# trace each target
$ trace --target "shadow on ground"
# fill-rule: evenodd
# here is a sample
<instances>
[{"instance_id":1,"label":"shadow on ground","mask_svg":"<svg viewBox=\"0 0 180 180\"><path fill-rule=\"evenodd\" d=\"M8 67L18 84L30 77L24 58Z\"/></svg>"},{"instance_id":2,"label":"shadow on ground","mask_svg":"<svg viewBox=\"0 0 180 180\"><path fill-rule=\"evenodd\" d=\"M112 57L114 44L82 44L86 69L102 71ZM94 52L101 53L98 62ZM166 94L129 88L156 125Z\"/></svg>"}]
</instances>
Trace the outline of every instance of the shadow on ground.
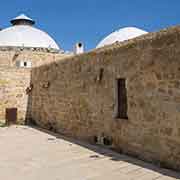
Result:
<instances>
[{"instance_id":1,"label":"shadow on ground","mask_svg":"<svg viewBox=\"0 0 180 180\"><path fill-rule=\"evenodd\" d=\"M107 156L108 157L113 161L122 161L130 163L141 167L147 169L157 172L163 175L175 178L180 179L180 173L178 172L167 169L161 168L153 164L144 162L144 161L128 156L127 155L118 153L110 149L103 146L90 144L89 143L77 140L74 139L69 137L65 137L64 135L58 134L45 129L40 128L36 126L29 126L35 129L51 135L55 137L53 138L49 138L48 141L52 141L56 139L54 138L62 139L70 143L70 145L75 144L79 145L101 155ZM98 154L90 156L90 158L99 158Z\"/></svg>"}]
</instances>

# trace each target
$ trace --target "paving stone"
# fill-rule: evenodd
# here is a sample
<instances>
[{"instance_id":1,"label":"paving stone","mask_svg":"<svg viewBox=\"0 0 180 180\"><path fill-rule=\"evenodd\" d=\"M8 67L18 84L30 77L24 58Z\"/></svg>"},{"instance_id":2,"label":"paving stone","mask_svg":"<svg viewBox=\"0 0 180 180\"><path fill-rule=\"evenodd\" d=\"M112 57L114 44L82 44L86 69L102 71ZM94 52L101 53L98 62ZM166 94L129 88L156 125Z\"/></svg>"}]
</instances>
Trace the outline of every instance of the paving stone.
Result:
<instances>
[{"instance_id":1,"label":"paving stone","mask_svg":"<svg viewBox=\"0 0 180 180\"><path fill-rule=\"evenodd\" d=\"M128 156L122 155L115 152L82 142L77 143L75 140L61 136L57 138L53 135L25 126L9 126L11 127L0 128L0 155L0 179L11 180L38 180L40 179L47 180L51 179L56 180L119 180L153 180L159 178L159 180L174 180L179 178L180 174L171 170L161 169L152 165Z\"/></svg>"}]
</instances>

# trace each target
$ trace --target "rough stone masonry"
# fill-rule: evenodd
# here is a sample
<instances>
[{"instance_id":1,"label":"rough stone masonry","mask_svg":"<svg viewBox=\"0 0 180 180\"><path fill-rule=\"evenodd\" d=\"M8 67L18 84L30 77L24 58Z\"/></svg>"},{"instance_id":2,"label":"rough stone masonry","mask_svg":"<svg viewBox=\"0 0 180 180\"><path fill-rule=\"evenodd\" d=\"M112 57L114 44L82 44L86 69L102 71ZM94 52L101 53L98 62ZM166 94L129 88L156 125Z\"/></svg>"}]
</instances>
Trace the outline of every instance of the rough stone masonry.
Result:
<instances>
[{"instance_id":1,"label":"rough stone masonry","mask_svg":"<svg viewBox=\"0 0 180 180\"><path fill-rule=\"evenodd\" d=\"M42 127L80 139L98 143L99 139L106 138L105 142L117 151L130 154L146 160L156 162L163 166L180 170L180 27L173 27L156 33L152 33L132 40L95 50L91 52L47 64L33 69L31 75L32 91L29 95L30 120ZM127 118L117 118L116 114L118 101L117 92L117 79L122 79L126 82L127 110Z\"/></svg>"},{"instance_id":2,"label":"rough stone masonry","mask_svg":"<svg viewBox=\"0 0 180 180\"><path fill-rule=\"evenodd\" d=\"M58 53L58 52L46 49L40 48L29 48L7 47L0 47L0 121L6 119L6 109L9 108L16 108L17 110L17 123L21 124L25 124L25 121L28 117L28 111L27 107L29 103L27 89L30 88L31 68L35 67L46 64L50 62L55 62L53 61L59 60L70 55L66 54ZM17 66L19 61L27 62L27 61L31 62L32 67L30 68L22 67Z\"/></svg>"}]
</instances>

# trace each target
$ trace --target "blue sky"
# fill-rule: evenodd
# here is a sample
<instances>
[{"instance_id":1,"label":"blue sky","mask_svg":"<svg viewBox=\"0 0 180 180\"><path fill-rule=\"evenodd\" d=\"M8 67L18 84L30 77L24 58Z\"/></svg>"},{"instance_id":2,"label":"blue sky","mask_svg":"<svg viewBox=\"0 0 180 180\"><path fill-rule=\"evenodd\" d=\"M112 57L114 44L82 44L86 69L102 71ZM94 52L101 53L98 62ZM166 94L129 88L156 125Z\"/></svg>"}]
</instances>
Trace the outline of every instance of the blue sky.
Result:
<instances>
[{"instance_id":1,"label":"blue sky","mask_svg":"<svg viewBox=\"0 0 180 180\"><path fill-rule=\"evenodd\" d=\"M44 30L54 37L61 47L66 50L72 50L73 45L80 40L85 43L86 49L93 49L101 39L113 31L126 26L135 26L150 31L156 31L169 26L180 24L180 0L109 0L6 0L2 0L0 8L0 27L4 28L10 25L9 20L23 12L36 20L36 26Z\"/></svg>"}]
</instances>

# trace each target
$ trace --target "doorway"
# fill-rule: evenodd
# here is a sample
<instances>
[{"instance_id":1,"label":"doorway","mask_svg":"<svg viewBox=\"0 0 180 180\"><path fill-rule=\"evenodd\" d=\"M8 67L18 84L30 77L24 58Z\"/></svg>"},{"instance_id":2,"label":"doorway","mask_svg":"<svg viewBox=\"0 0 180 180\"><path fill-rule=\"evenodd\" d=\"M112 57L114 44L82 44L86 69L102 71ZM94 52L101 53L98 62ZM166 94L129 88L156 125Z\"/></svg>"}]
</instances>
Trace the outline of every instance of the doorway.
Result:
<instances>
[{"instance_id":1,"label":"doorway","mask_svg":"<svg viewBox=\"0 0 180 180\"><path fill-rule=\"evenodd\" d=\"M6 108L6 124L16 124L17 120L17 108Z\"/></svg>"}]
</instances>

